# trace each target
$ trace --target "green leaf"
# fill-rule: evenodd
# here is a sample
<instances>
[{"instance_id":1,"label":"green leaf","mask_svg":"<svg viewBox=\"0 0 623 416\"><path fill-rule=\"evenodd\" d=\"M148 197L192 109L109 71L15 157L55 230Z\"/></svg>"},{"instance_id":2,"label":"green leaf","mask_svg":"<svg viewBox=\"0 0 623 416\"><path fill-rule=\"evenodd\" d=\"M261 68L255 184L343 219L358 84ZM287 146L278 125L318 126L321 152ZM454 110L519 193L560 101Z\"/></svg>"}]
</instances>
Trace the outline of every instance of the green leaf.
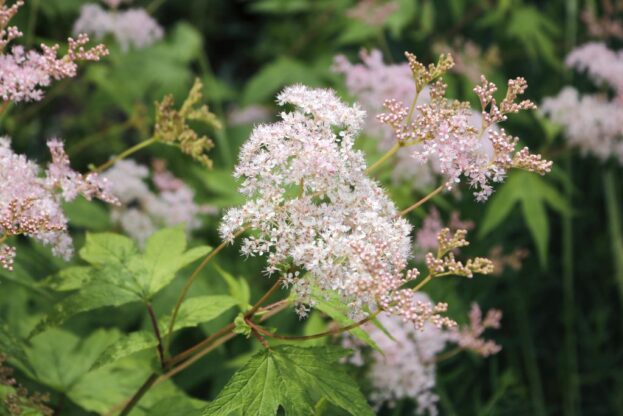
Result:
<instances>
[{"instance_id":1,"label":"green leaf","mask_svg":"<svg viewBox=\"0 0 623 416\"><path fill-rule=\"evenodd\" d=\"M246 311L251 307L250 303L250 299L251 295L249 286L247 282L244 278L239 278L237 279L232 275L223 269L214 262L214 266L217 271L225 281L228 286L230 294L238 303L241 310Z\"/></svg>"},{"instance_id":2,"label":"green leaf","mask_svg":"<svg viewBox=\"0 0 623 416\"><path fill-rule=\"evenodd\" d=\"M304 63L286 57L282 57L277 60L263 67L247 84L243 93L241 104L243 107L249 105L265 101L272 98L277 91L287 85L295 83L304 83L307 85L318 85L320 81L314 70Z\"/></svg>"},{"instance_id":3,"label":"green leaf","mask_svg":"<svg viewBox=\"0 0 623 416\"><path fill-rule=\"evenodd\" d=\"M30 334L30 338L53 326L58 326L74 315L84 312L108 306L119 306L128 303L141 300L135 293L110 284L102 283L95 283L86 287L81 291L64 299L55 305L52 311L47 316L43 318Z\"/></svg>"},{"instance_id":4,"label":"green leaf","mask_svg":"<svg viewBox=\"0 0 623 416\"><path fill-rule=\"evenodd\" d=\"M110 216L107 210L101 205L92 201L88 201L81 197L69 202L63 204L63 210L67 216L71 225L88 229L94 231L103 231L111 228Z\"/></svg>"},{"instance_id":5,"label":"green leaf","mask_svg":"<svg viewBox=\"0 0 623 416\"><path fill-rule=\"evenodd\" d=\"M207 296L199 296L187 299L182 305L178 313L174 327L174 331L185 328L192 327L208 322L218 317L231 308L237 305L237 300L228 295L209 295ZM163 324L163 329L167 329L171 317L167 317L161 320Z\"/></svg>"},{"instance_id":6,"label":"green leaf","mask_svg":"<svg viewBox=\"0 0 623 416\"><path fill-rule=\"evenodd\" d=\"M86 244L80 251L81 257L93 267L73 267L67 272L69 281L60 283L56 277L48 282L53 289L55 285L66 291L67 287L79 289L77 293L70 295L55 305L52 311L36 327L31 336L39 333L51 326L59 325L69 318L76 314L108 306L119 306L132 302L147 302L159 291L171 282L180 269L210 252L210 247L202 246L187 250L185 232L180 228L169 228L157 232L148 239L144 255L140 253L132 240L120 235L109 233L87 234ZM79 285L82 280L87 283Z\"/></svg>"},{"instance_id":7,"label":"green leaf","mask_svg":"<svg viewBox=\"0 0 623 416\"><path fill-rule=\"evenodd\" d=\"M23 343L11 334L11 333L0 319L0 353L4 354L10 362L14 363L26 370L33 371L23 347Z\"/></svg>"},{"instance_id":8,"label":"green leaf","mask_svg":"<svg viewBox=\"0 0 623 416\"><path fill-rule=\"evenodd\" d=\"M84 286L92 280L92 268L87 266L73 266L64 269L55 274L48 277L39 283L42 286L60 292L77 290Z\"/></svg>"},{"instance_id":9,"label":"green leaf","mask_svg":"<svg viewBox=\"0 0 623 416\"><path fill-rule=\"evenodd\" d=\"M354 322L348 317L348 313L346 308L337 295L330 295L330 297L320 296L316 293L311 294L316 302L315 308L327 315L342 326L346 326L351 324ZM369 335L366 331L359 327L357 327L352 329L348 332L376 350L382 352L377 344Z\"/></svg>"},{"instance_id":10,"label":"green leaf","mask_svg":"<svg viewBox=\"0 0 623 416\"><path fill-rule=\"evenodd\" d=\"M247 364L238 371L234 375L214 401L202 411L205 416L225 416L233 414L243 415L274 416L281 405L287 415L314 415L316 403L323 399L347 411L352 415L361 416L374 414L356 384L336 363L347 351L334 347L318 347L304 348L284 345L261 351L251 358Z\"/></svg>"},{"instance_id":11,"label":"green leaf","mask_svg":"<svg viewBox=\"0 0 623 416\"><path fill-rule=\"evenodd\" d=\"M179 227L160 230L155 233L147 240L144 255L144 260L147 265L147 274L144 278L144 283L147 294L154 294L170 283L179 269L208 254L212 249L207 246L202 246L186 251L186 238L184 230Z\"/></svg>"},{"instance_id":12,"label":"green leaf","mask_svg":"<svg viewBox=\"0 0 623 416\"><path fill-rule=\"evenodd\" d=\"M526 192L522 199L522 206L524 217L535 243L541 264L545 266L547 262L547 254L549 239L549 225L546 212L544 205L536 193Z\"/></svg>"},{"instance_id":13,"label":"green leaf","mask_svg":"<svg viewBox=\"0 0 623 416\"><path fill-rule=\"evenodd\" d=\"M87 233L85 246L79 252L81 258L95 266L101 266L113 264L121 266L131 257L136 255L138 251L134 242L129 238L118 234L110 233L101 233L95 234L91 233Z\"/></svg>"},{"instance_id":14,"label":"green leaf","mask_svg":"<svg viewBox=\"0 0 623 416\"><path fill-rule=\"evenodd\" d=\"M483 237L489 233L504 221L510 213L513 207L521 197L521 188L522 184L517 179L517 175L511 175L508 179L492 197L487 206L484 217L479 228L479 236Z\"/></svg>"},{"instance_id":15,"label":"green leaf","mask_svg":"<svg viewBox=\"0 0 623 416\"><path fill-rule=\"evenodd\" d=\"M152 348L154 348L158 345L158 341L153 333L149 331L138 331L122 337L103 351L91 367L91 371L131 355ZM155 348L153 352L156 353Z\"/></svg>"}]
</instances>

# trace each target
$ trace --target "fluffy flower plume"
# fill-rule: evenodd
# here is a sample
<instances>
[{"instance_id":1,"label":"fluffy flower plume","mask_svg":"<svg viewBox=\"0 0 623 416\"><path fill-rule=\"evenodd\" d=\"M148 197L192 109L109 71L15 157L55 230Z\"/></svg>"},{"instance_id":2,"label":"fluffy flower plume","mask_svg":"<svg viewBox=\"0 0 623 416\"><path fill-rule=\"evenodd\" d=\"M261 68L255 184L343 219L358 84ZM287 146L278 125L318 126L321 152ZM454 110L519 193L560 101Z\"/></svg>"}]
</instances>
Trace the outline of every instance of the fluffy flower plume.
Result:
<instances>
[{"instance_id":1,"label":"fluffy flower plume","mask_svg":"<svg viewBox=\"0 0 623 416\"><path fill-rule=\"evenodd\" d=\"M122 1L116 0L105 1L113 10L106 10L97 4L87 4L82 6L80 15L74 24L74 33L86 33L91 34L98 39L102 39L107 35L114 37L123 51L127 51L131 48L146 48L162 38L164 33L159 24L142 8L133 8L125 10L116 10Z\"/></svg>"},{"instance_id":2,"label":"fluffy flower plume","mask_svg":"<svg viewBox=\"0 0 623 416\"><path fill-rule=\"evenodd\" d=\"M27 160L25 156L15 154L10 148L10 140L2 137L0 145L0 262L4 268L11 269L15 252L14 248L3 243L10 237L18 235L26 235L52 247L53 253L67 259L73 254L72 239L67 232L67 220L61 208L62 201L69 201L81 195L90 200L95 197L110 203L117 204L117 199L109 193L107 180L93 173L84 176L72 170L69 165L69 160L64 151L62 143L55 139L49 141L48 146L53 157L44 176L40 176L40 170L37 164Z\"/></svg>"},{"instance_id":3,"label":"fluffy flower plume","mask_svg":"<svg viewBox=\"0 0 623 416\"><path fill-rule=\"evenodd\" d=\"M499 105L494 97L497 87L481 75L481 84L473 88L480 101L481 107L480 123L475 125L473 113L468 103L451 100L445 97L447 86L439 79L454 65L451 56L442 56L437 64L432 64L427 67L420 63L413 54L406 53L414 79L417 93L433 82L429 89L430 101L410 108L394 99L385 100L386 112L379 115L378 119L393 129L396 139L401 146L414 146L413 155L418 164L435 160L439 165L439 169L445 178L447 188L451 189L464 175L471 187L476 188L474 195L478 201L485 201L493 191L491 183L503 181L508 170L512 168L519 168L543 174L551 170L551 162L542 159L540 155L531 154L527 147L515 152L518 139L507 134L503 129L497 128L497 124L506 120L507 115L535 107L531 100L516 101L528 86L523 78L509 80L506 95Z\"/></svg>"},{"instance_id":4,"label":"fluffy flower plume","mask_svg":"<svg viewBox=\"0 0 623 416\"><path fill-rule=\"evenodd\" d=\"M7 53L7 48L12 41L22 36L22 32L16 26L9 26L10 21L24 3L20 0L9 7L3 4L0 8L0 97L5 101L19 102L28 101L37 101L43 99L43 88L49 86L52 81L76 76L78 61L96 61L109 53L102 44L89 49L84 46L90 41L86 34L78 34L77 39L68 38L68 51L64 56L58 57L59 45L48 46L41 44L41 51L27 50L19 45L13 45Z\"/></svg>"},{"instance_id":5,"label":"fluffy flower plume","mask_svg":"<svg viewBox=\"0 0 623 416\"><path fill-rule=\"evenodd\" d=\"M198 215L212 211L211 207L195 204L193 190L167 170L163 161L154 162L151 178L154 191L149 187L150 171L146 166L138 164L132 160L123 160L118 162L104 174L111 184L111 192L123 203L112 211L112 219L129 235L141 244L159 228L184 224L188 233L202 226Z\"/></svg>"},{"instance_id":6,"label":"fluffy flower plume","mask_svg":"<svg viewBox=\"0 0 623 416\"><path fill-rule=\"evenodd\" d=\"M304 316L308 306L313 305L312 290L317 289L321 293L336 292L351 309L353 316L363 315L366 306L383 309L421 326L428 320L440 325L453 323L439 315L447 309L445 304L433 305L414 301L410 290L398 290L402 285L418 276L417 270L405 270L411 247L410 226L404 219L397 217L397 210L378 185L366 176L363 154L353 148L354 140L363 122L364 114L357 106L348 107L331 90L313 89L298 85L286 88L278 97L278 104L294 104L295 111L281 114L281 121L256 127L241 151L235 175L242 180L240 191L250 199L243 206L227 211L220 229L222 237L230 242L243 227L254 230L253 235L242 240L242 253L250 256L268 254L267 273L296 268L304 270L302 274L288 274L287 285L291 285L299 305L298 311Z\"/></svg>"},{"instance_id":7,"label":"fluffy flower plume","mask_svg":"<svg viewBox=\"0 0 623 416\"><path fill-rule=\"evenodd\" d=\"M392 335L393 339L375 325L367 324L362 327L383 353L368 348L362 342L350 335L345 335L342 341L343 347L354 348L354 354L347 359L352 365L361 366L370 363L367 373L372 389L370 399L379 409L383 403L393 408L397 402L404 399L411 399L415 401L417 414L438 415L437 406L438 397L434 392L436 381L436 364L439 354L451 343L464 350L471 350L483 356L487 356L498 352L501 348L492 341L480 338L486 328L499 328L501 313L496 310L489 310L483 322L479 307L474 303L470 315L470 324L464 327L446 330L428 323L419 329L408 323L387 314L379 315L378 320L385 330ZM428 296L420 292L413 295L418 302L430 303Z\"/></svg>"},{"instance_id":8,"label":"fluffy flower plume","mask_svg":"<svg viewBox=\"0 0 623 416\"><path fill-rule=\"evenodd\" d=\"M571 146L576 147L584 154L591 154L602 160L614 157L623 165L623 53L610 51L603 43L589 43L571 52L565 61L569 66L580 71L585 71L592 80L599 85L608 87L618 95L612 99L608 98L608 94L590 94L582 95L574 88L569 86L564 88L557 96L545 99L542 106L543 113L549 116L552 121L563 126L566 138Z\"/></svg>"}]
</instances>

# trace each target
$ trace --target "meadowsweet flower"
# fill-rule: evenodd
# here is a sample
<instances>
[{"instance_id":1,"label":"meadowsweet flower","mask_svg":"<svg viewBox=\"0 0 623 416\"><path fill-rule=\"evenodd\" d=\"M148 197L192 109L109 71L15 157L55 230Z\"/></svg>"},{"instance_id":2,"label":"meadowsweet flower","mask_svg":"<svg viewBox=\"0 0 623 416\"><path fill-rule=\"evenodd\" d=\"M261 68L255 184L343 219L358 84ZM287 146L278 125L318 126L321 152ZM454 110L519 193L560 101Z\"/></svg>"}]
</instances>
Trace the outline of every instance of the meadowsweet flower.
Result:
<instances>
[{"instance_id":1,"label":"meadowsweet flower","mask_svg":"<svg viewBox=\"0 0 623 416\"><path fill-rule=\"evenodd\" d=\"M353 349L354 353L347 358L348 363L358 366L370 365L365 373L371 384L370 399L378 409L383 405L394 407L399 400L410 399L416 403L416 414L437 415L438 396L434 392L436 381L436 365L439 355L450 344L455 344L462 350L471 350L485 357L500 351L501 347L490 340L483 339L482 335L486 328L499 328L501 313L496 310L489 310L483 321L479 305L473 304L470 314L470 324L460 328L442 329L428 323L419 328L394 316L382 313L378 317L378 321L391 336L374 324L367 323L362 327L383 352L370 349L363 342L349 334L342 336L342 346ZM414 300L424 303L431 303L430 297L421 292L413 293Z\"/></svg>"},{"instance_id":2,"label":"meadowsweet flower","mask_svg":"<svg viewBox=\"0 0 623 416\"><path fill-rule=\"evenodd\" d=\"M500 65L499 49L495 45L490 47L484 52L479 45L468 39L458 38L454 39L451 44L439 43L433 44L433 51L438 54L450 53L454 60L453 72L463 75L472 82L479 82L481 74L491 73L495 67Z\"/></svg>"},{"instance_id":3,"label":"meadowsweet flower","mask_svg":"<svg viewBox=\"0 0 623 416\"><path fill-rule=\"evenodd\" d=\"M611 100L602 95L593 94L581 95L575 88L567 86L555 97L546 98L542 105L542 112L550 118L553 122L563 126L565 136L570 146L578 148L583 155L592 155L603 161L613 157L617 158L620 164L623 164L623 102Z\"/></svg>"},{"instance_id":4,"label":"meadowsweet flower","mask_svg":"<svg viewBox=\"0 0 623 416\"><path fill-rule=\"evenodd\" d=\"M474 352L481 356L486 357L497 353L501 350L501 346L491 340L482 339L482 335L487 328L499 329L502 316L501 311L495 309L489 310L483 320L481 309L478 304L473 303L469 314L470 324L459 329L454 329L447 331L448 335L448 340L457 344L460 348Z\"/></svg>"},{"instance_id":5,"label":"meadowsweet flower","mask_svg":"<svg viewBox=\"0 0 623 416\"><path fill-rule=\"evenodd\" d=\"M427 253L425 259L428 270L431 277L437 277L449 275L465 276L472 279L474 273L485 274L491 274L493 271L493 264L490 259L478 257L473 259L469 259L464 263L455 259L455 251L470 244L466 239L467 230L460 229L452 233L449 228L444 228L438 234L437 238L438 246L436 254L431 252Z\"/></svg>"},{"instance_id":6,"label":"meadowsweet flower","mask_svg":"<svg viewBox=\"0 0 623 416\"><path fill-rule=\"evenodd\" d=\"M395 1L386 1L380 2L376 0L359 0L356 5L347 10L346 14L349 17L371 26L379 27L383 26L391 15L399 9L399 4Z\"/></svg>"},{"instance_id":7,"label":"meadowsweet flower","mask_svg":"<svg viewBox=\"0 0 623 416\"><path fill-rule=\"evenodd\" d=\"M235 233L246 227L255 231L243 240L241 250L246 256L268 255L267 273L272 273L292 266L306 271L285 283L292 286L302 316L313 304L312 289L317 288L321 293L336 292L350 308L353 316L362 315L367 306L384 309L420 326L427 321L440 325L452 325L452 321L441 316L448 305L413 302L411 290L398 290L402 285L418 276L417 270L405 270L411 246L409 235L411 227L404 219L397 217L397 210L378 185L366 176L363 154L352 146L363 123L364 113L358 106L347 106L330 90L314 89L295 84L278 95L279 105L291 104L295 106L294 112L281 114L281 122L257 126L241 150L234 176L242 180L240 190L249 199L244 205L227 211L220 227L221 237L232 242Z\"/></svg>"},{"instance_id":8,"label":"meadowsweet flower","mask_svg":"<svg viewBox=\"0 0 623 416\"><path fill-rule=\"evenodd\" d=\"M498 88L481 75L481 84L473 88L481 103L480 125L474 123L474 116L469 103L450 100L445 97L446 86L440 79L446 71L452 67L453 61L450 56L442 56L437 64L426 67L418 61L414 55L406 53L414 79L417 91L422 91L424 87L434 81L429 90L430 101L410 108L395 100L390 99L385 101L386 112L379 115L378 119L392 128L396 139L401 146L419 145L413 148L413 156L418 163L426 163L435 160L439 166L439 170L444 177L447 189L451 189L465 176L471 187L476 188L474 195L478 201L486 201L493 191L492 182L501 182L510 168L518 168L543 174L551 170L551 162L542 159L540 155L531 154L526 147L514 152L518 139L509 135L496 125L506 120L507 115L535 107L531 100L516 101L528 85L522 77L509 81L506 95L499 105L493 96Z\"/></svg>"},{"instance_id":9,"label":"meadowsweet flower","mask_svg":"<svg viewBox=\"0 0 623 416\"><path fill-rule=\"evenodd\" d=\"M405 107L411 104L416 94L416 90L409 65L405 62L398 64L384 64L382 53L378 50L374 49L369 52L365 50L360 51L361 63L353 64L343 55L336 56L334 60L333 71L344 75L346 87L351 95L356 98L368 114L377 114L383 111L383 102L387 99L394 99ZM392 176L395 182L410 182L414 189L425 189L433 185L436 176L439 172L434 162L430 164L414 164L411 156L412 148L402 147L396 154ZM367 117L364 128L366 134L379 140L378 147L381 152L386 152L396 144L392 129L374 117ZM417 104L429 102L428 90L426 87L418 96Z\"/></svg>"},{"instance_id":10,"label":"meadowsweet flower","mask_svg":"<svg viewBox=\"0 0 623 416\"><path fill-rule=\"evenodd\" d=\"M230 124L234 125L255 124L269 121L271 118L271 112L267 107L259 105L254 105L243 108L232 108L228 113L227 119Z\"/></svg>"},{"instance_id":11,"label":"meadowsweet flower","mask_svg":"<svg viewBox=\"0 0 623 416\"><path fill-rule=\"evenodd\" d=\"M586 72L591 79L598 85L605 84L610 87L619 94L623 94L623 51L616 52L609 49L604 43L598 42L590 42L571 51L565 60L566 65L580 72Z\"/></svg>"},{"instance_id":12,"label":"meadowsweet flower","mask_svg":"<svg viewBox=\"0 0 623 416\"><path fill-rule=\"evenodd\" d=\"M582 11L581 18L587 28L589 34L595 38L608 38L623 39L623 25L620 18L617 14L623 11L623 4L619 2L615 5L604 2L604 8L602 11L602 16L596 16L592 9L588 8Z\"/></svg>"},{"instance_id":13,"label":"meadowsweet flower","mask_svg":"<svg viewBox=\"0 0 623 416\"><path fill-rule=\"evenodd\" d=\"M121 160L103 174L112 185L111 192L121 201L122 205L113 209L110 217L129 235L142 245L159 227L185 224L188 233L202 226L199 215L208 211L209 207L194 203L194 192L185 183L174 176L167 169L163 161L154 162L152 175L146 166L138 164L132 160ZM149 178L153 186L153 191L148 182Z\"/></svg>"},{"instance_id":14,"label":"meadowsweet flower","mask_svg":"<svg viewBox=\"0 0 623 416\"><path fill-rule=\"evenodd\" d=\"M26 235L52 247L53 254L68 259L73 253L72 241L67 232L67 220L60 205L64 201L69 201L81 195L90 200L95 197L113 204L117 203L116 198L109 193L109 185L106 179L100 177L96 174L81 175L70 168L68 159L61 142L55 139L49 141L48 146L52 155L52 161L42 177L39 166L22 155L15 154L10 148L10 141L6 138L0 138L0 262L4 268L11 269L15 255L15 249L5 243L10 236Z\"/></svg>"},{"instance_id":15,"label":"meadowsweet flower","mask_svg":"<svg viewBox=\"0 0 623 416\"><path fill-rule=\"evenodd\" d=\"M163 37L164 31L156 21L142 8L133 8L125 10L117 10L121 2L117 0L105 1L112 10L104 10L99 4L87 4L82 7L79 17L74 24L74 33L86 33L91 34L98 39L101 39L110 34L119 44L123 51L127 51L131 48L141 49L151 45Z\"/></svg>"},{"instance_id":16,"label":"meadowsweet flower","mask_svg":"<svg viewBox=\"0 0 623 416\"><path fill-rule=\"evenodd\" d=\"M96 61L109 52L102 44L89 49L85 47L89 40L88 36L80 34L74 39L68 38L68 51L64 56L58 57L58 45L48 46L41 44L41 52L33 50L26 50L22 45L14 45L7 51L8 44L23 35L16 26L9 26L10 21L25 2L18 1L11 6L4 5L0 6L0 96L3 101L21 102L26 101L37 101L43 99L43 88L49 86L52 81L76 76L77 62L82 61Z\"/></svg>"},{"instance_id":17,"label":"meadowsweet flower","mask_svg":"<svg viewBox=\"0 0 623 416\"><path fill-rule=\"evenodd\" d=\"M438 245L439 245L438 240L439 233L445 228L438 210L434 207L433 207L423 221L421 226L416 233L415 243L416 251L419 252L425 252L437 249ZM457 211L453 211L449 222L448 223L448 228L453 232L462 229L469 230L474 228L474 223L471 221L463 221L461 220Z\"/></svg>"},{"instance_id":18,"label":"meadowsweet flower","mask_svg":"<svg viewBox=\"0 0 623 416\"><path fill-rule=\"evenodd\" d=\"M503 248L499 245L491 248L487 257L492 261L494 268L493 275L500 276L508 266L512 270L517 271L521 269L523 261L529 254L528 250L522 248L518 248L507 254L503 254Z\"/></svg>"}]
</instances>

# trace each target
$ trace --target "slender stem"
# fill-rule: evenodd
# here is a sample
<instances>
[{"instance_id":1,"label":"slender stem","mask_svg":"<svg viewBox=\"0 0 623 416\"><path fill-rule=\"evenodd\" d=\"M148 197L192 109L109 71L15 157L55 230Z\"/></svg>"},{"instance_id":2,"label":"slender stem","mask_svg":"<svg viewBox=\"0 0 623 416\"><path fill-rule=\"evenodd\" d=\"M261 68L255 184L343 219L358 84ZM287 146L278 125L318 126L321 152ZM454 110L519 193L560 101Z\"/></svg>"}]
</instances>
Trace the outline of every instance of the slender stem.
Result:
<instances>
[{"instance_id":1,"label":"slender stem","mask_svg":"<svg viewBox=\"0 0 623 416\"><path fill-rule=\"evenodd\" d=\"M432 274L428 274L424 279L413 288L413 292L417 292L418 291L428 283L431 281L434 276Z\"/></svg>"},{"instance_id":2,"label":"slender stem","mask_svg":"<svg viewBox=\"0 0 623 416\"><path fill-rule=\"evenodd\" d=\"M167 364L169 367L190 357L197 352L201 350L212 343L217 339L231 332L235 327L235 326L232 322L226 326L222 328L204 340L192 347L176 355L169 360L168 360Z\"/></svg>"},{"instance_id":3,"label":"slender stem","mask_svg":"<svg viewBox=\"0 0 623 416\"><path fill-rule=\"evenodd\" d=\"M436 363L441 362L453 357L464 350L463 349L462 347L456 347L452 349L442 353L436 356L433 360Z\"/></svg>"},{"instance_id":4,"label":"slender stem","mask_svg":"<svg viewBox=\"0 0 623 416\"><path fill-rule=\"evenodd\" d=\"M152 374L148 379L131 398L112 408L106 415L109 416L123 407L125 413L121 414L127 414L140 400L149 389L162 383L184 370L215 349L238 335L230 331L235 327L231 324L209 337L211 342L206 347L190 357L190 358L159 377L156 373ZM285 299L261 309L270 311L260 318L260 323L275 315L285 309L289 304L289 300ZM169 362L176 361L177 357L185 353L181 353ZM205 341L199 344L204 344Z\"/></svg>"},{"instance_id":5,"label":"slender stem","mask_svg":"<svg viewBox=\"0 0 623 416\"><path fill-rule=\"evenodd\" d=\"M374 171L375 170L390 158L402 147L400 143L397 143L387 152L378 160L373 164L367 168L365 172L368 174Z\"/></svg>"},{"instance_id":6,"label":"slender stem","mask_svg":"<svg viewBox=\"0 0 623 416\"><path fill-rule=\"evenodd\" d=\"M4 113L9 106L10 106L11 103L12 102L8 100L3 102L2 103L0 106L0 114Z\"/></svg>"},{"instance_id":7,"label":"slender stem","mask_svg":"<svg viewBox=\"0 0 623 416\"><path fill-rule=\"evenodd\" d=\"M426 196L412 205L405 209L399 213L399 216L404 216L410 212L416 209L422 205L435 196L443 191L445 187L444 183L437 188Z\"/></svg>"},{"instance_id":8,"label":"slender stem","mask_svg":"<svg viewBox=\"0 0 623 416\"><path fill-rule=\"evenodd\" d=\"M158 322L152 306L149 302L146 305L150 318L154 332L158 341L157 349L159 356L161 367L165 369L165 363L163 347L162 339L158 324Z\"/></svg>"},{"instance_id":9,"label":"slender stem","mask_svg":"<svg viewBox=\"0 0 623 416\"><path fill-rule=\"evenodd\" d=\"M261 335L261 332L264 332L262 328L256 325L249 319L246 320L246 322L251 328L252 335L260 342L265 349L270 349L270 347L268 343L265 338Z\"/></svg>"},{"instance_id":10,"label":"slender stem","mask_svg":"<svg viewBox=\"0 0 623 416\"><path fill-rule=\"evenodd\" d=\"M256 303L246 314L245 312L245 318L249 318L249 317L253 316L263 303L265 303L274 292L279 289L284 278L279 278L273 285Z\"/></svg>"},{"instance_id":11,"label":"slender stem","mask_svg":"<svg viewBox=\"0 0 623 416\"><path fill-rule=\"evenodd\" d=\"M151 374L145 382L124 407L119 416L124 416L129 414L134 407L147 392L153 385L158 379L158 375L154 373L155 374Z\"/></svg>"},{"instance_id":12,"label":"slender stem","mask_svg":"<svg viewBox=\"0 0 623 416\"><path fill-rule=\"evenodd\" d=\"M107 134L118 134L123 132L134 125L134 120L130 118L122 124L117 124L111 125L100 130L86 137L72 146L68 147L68 153L73 157L80 153Z\"/></svg>"},{"instance_id":13,"label":"slender stem","mask_svg":"<svg viewBox=\"0 0 623 416\"><path fill-rule=\"evenodd\" d=\"M254 325L250 323L251 326L259 332L268 337L284 340L291 340L302 341L320 338L331 335L335 335L357 328L366 323L374 319L383 310L379 309L379 310L365 318L359 321L352 324L334 329L311 335L303 336L294 336L274 334L258 326Z\"/></svg>"},{"instance_id":14,"label":"slender stem","mask_svg":"<svg viewBox=\"0 0 623 416\"><path fill-rule=\"evenodd\" d=\"M421 91L417 91L412 102L407 118L405 124L407 127L411 122L412 118L414 114L415 109L417 105L417 101L419 97Z\"/></svg>"},{"instance_id":15,"label":"slender stem","mask_svg":"<svg viewBox=\"0 0 623 416\"><path fill-rule=\"evenodd\" d=\"M147 6L146 9L148 13L153 14L163 5L166 0L153 0L152 3Z\"/></svg>"},{"instance_id":16,"label":"slender stem","mask_svg":"<svg viewBox=\"0 0 623 416\"><path fill-rule=\"evenodd\" d=\"M94 168L93 171L99 173L104 171L113 165L117 162L124 159L134 153L156 142L156 139L153 137L143 141L128 149L98 167Z\"/></svg>"},{"instance_id":17,"label":"slender stem","mask_svg":"<svg viewBox=\"0 0 623 416\"><path fill-rule=\"evenodd\" d=\"M227 246L228 242L224 241L207 255L201 263L194 270L184 285L172 314L168 329L166 346L165 351L167 351L170 345L171 337L176 319L180 308L191 286L198 276L200 271L221 251ZM234 235L234 239L245 232L248 227L244 227Z\"/></svg>"},{"instance_id":18,"label":"slender stem","mask_svg":"<svg viewBox=\"0 0 623 416\"><path fill-rule=\"evenodd\" d=\"M605 173L603 179L609 227L612 255L614 262L614 267L615 275L619 290L622 303L623 301L623 238L621 224L622 223L620 214L621 210L618 199L618 190L615 181L613 168L609 168Z\"/></svg>"}]
</instances>

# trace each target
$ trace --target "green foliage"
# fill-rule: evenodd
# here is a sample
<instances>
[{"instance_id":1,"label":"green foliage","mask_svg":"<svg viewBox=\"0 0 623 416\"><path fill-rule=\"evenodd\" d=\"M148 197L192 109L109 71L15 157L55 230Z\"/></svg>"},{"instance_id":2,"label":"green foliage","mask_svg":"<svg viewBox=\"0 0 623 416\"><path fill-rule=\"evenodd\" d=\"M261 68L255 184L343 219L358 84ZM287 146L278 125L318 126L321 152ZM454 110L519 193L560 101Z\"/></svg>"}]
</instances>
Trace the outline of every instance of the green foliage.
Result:
<instances>
[{"instance_id":1,"label":"green foliage","mask_svg":"<svg viewBox=\"0 0 623 416\"><path fill-rule=\"evenodd\" d=\"M365 399L354 383L343 370L335 366L335 362L345 355L345 350L331 347L319 347L303 348L291 346L278 346L260 352L251 358L248 363L235 374L216 399L203 410L203 415L212 416L237 414L244 415L251 413L261 416L274 416L281 405L287 414L299 415L314 414L315 404L323 398L356 416L370 415L374 414L367 404Z\"/></svg>"},{"instance_id":2,"label":"green foliage","mask_svg":"<svg viewBox=\"0 0 623 416\"><path fill-rule=\"evenodd\" d=\"M70 295L56 304L52 312L47 315L33 331L33 335L39 333L49 327L59 325L74 315L107 306L118 306L133 302L149 302L151 298L172 281L179 270L207 254L211 249L206 246L199 246L188 250L184 231L180 227L160 230L150 237L146 243L144 253L140 253L133 241L126 237L112 233L87 234L86 244L80 251L81 258L90 264L90 268L75 268L71 269L69 287L75 286L76 280L83 284L78 293ZM65 285L57 283L61 288Z\"/></svg>"},{"instance_id":3,"label":"green foliage","mask_svg":"<svg viewBox=\"0 0 623 416\"><path fill-rule=\"evenodd\" d=\"M525 172L516 172L511 174L506 182L494 195L489 202L479 230L479 235L482 237L490 233L509 217L514 206L519 203L522 209L524 220L528 226L538 253L540 261L544 267L547 262L547 255L549 243L549 222L545 209L546 205L563 215L571 215L571 211L565 198L552 186L536 175Z\"/></svg>"}]
</instances>

